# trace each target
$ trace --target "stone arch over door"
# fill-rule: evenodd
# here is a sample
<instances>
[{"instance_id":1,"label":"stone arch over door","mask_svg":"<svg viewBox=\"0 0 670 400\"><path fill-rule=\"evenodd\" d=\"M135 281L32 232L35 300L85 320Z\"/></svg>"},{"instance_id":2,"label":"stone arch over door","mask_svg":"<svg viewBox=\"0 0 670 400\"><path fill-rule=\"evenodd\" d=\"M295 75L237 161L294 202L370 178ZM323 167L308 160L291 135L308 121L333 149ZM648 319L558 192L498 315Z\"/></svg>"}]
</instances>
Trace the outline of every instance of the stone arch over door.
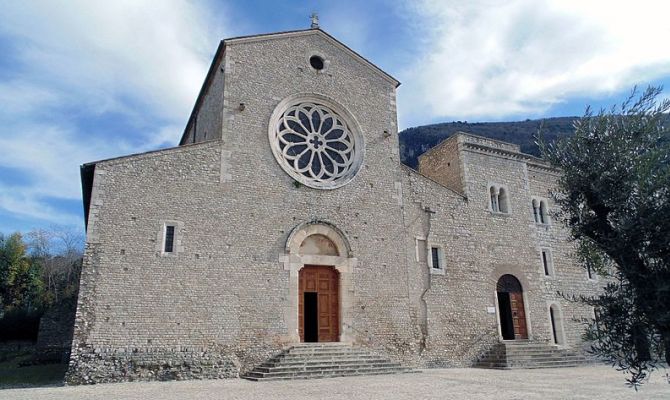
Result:
<instances>
[{"instance_id":1,"label":"stone arch over door","mask_svg":"<svg viewBox=\"0 0 670 400\"><path fill-rule=\"evenodd\" d=\"M299 317L299 287L300 271L306 266L322 266L335 268L339 277L339 341L351 343L353 339L350 329L352 325L352 314L351 309L353 289L353 275L357 260L354 256L348 241L342 231L330 223L319 220L301 223L292 230L287 239L284 251L279 258L280 263L289 274L288 301L284 313L287 329L287 334L285 341L292 343L300 342Z\"/></svg>"}]
</instances>

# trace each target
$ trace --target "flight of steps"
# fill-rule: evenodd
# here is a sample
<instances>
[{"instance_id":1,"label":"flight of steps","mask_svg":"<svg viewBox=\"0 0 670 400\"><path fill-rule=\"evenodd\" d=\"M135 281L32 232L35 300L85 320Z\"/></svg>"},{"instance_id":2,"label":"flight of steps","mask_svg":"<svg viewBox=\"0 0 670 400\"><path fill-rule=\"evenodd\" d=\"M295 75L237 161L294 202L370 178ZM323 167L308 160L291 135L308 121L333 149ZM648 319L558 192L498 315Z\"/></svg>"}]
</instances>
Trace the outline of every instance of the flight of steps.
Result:
<instances>
[{"instance_id":1,"label":"flight of steps","mask_svg":"<svg viewBox=\"0 0 670 400\"><path fill-rule=\"evenodd\" d=\"M548 343L527 341L520 340L500 343L496 345L476 362L474 366L480 368L507 369L573 367L593 363L593 360L573 350L562 349Z\"/></svg>"},{"instance_id":2,"label":"flight of steps","mask_svg":"<svg viewBox=\"0 0 670 400\"><path fill-rule=\"evenodd\" d=\"M340 343L302 343L292 347L273 357L240 377L256 381L302 379L363 375L389 374L409 372L412 370L381 356L370 352L362 348Z\"/></svg>"}]
</instances>

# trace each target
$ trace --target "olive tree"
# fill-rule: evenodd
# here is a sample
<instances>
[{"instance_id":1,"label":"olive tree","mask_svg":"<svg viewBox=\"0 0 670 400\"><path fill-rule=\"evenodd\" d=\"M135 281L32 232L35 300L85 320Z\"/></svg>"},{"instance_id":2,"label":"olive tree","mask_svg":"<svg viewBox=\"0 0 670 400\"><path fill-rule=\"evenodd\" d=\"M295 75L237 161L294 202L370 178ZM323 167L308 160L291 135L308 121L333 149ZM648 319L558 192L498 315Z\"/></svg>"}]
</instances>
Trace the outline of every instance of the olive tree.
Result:
<instances>
[{"instance_id":1,"label":"olive tree","mask_svg":"<svg viewBox=\"0 0 670 400\"><path fill-rule=\"evenodd\" d=\"M593 353L628 374L627 382L636 388L664 362L670 365L670 132L667 126L670 100L658 100L663 88L650 87L640 94L635 89L622 105L594 112L588 107L583 117L575 121L573 135L551 143L538 140L544 157L563 172L553 197L560 208L556 215L567 225L577 245L577 254L585 268L608 277L606 286L599 296L577 299L596 308L596 321L588 326L585 338L590 340Z\"/></svg>"}]
</instances>

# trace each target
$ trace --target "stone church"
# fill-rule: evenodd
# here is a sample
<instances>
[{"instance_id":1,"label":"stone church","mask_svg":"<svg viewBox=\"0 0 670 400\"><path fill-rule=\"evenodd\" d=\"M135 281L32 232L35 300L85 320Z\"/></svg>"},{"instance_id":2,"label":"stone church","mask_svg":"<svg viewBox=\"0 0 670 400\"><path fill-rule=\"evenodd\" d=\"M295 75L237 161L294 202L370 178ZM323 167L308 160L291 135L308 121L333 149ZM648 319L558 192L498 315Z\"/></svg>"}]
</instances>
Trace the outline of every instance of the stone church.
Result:
<instances>
[{"instance_id":1,"label":"stone church","mask_svg":"<svg viewBox=\"0 0 670 400\"><path fill-rule=\"evenodd\" d=\"M549 194L559 173L544 161L519 151L519 146L464 133L454 135L420 157L418 171L400 164L396 104L397 80L319 28L303 30L234 38L220 42L178 147L88 163L81 167L87 238L68 377L69 383L90 383L126 380L240 376L278 353L306 342L330 343L382 355L410 367L486 366L513 367L495 360L527 345L557 355L578 353L584 323L593 317L593 309L567 301L556 293L594 294L603 283L575 263L566 229L552 220L553 204Z\"/></svg>"}]
</instances>

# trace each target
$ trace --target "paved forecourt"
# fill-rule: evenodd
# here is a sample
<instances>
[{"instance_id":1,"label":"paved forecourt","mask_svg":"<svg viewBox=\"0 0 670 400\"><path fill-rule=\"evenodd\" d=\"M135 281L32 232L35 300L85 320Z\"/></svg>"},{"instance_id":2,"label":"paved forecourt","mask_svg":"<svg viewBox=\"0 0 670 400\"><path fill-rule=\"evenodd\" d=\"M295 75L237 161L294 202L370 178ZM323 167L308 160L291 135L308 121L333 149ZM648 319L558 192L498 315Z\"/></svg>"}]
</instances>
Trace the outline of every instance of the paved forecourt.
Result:
<instances>
[{"instance_id":1,"label":"paved forecourt","mask_svg":"<svg viewBox=\"0 0 670 400\"><path fill-rule=\"evenodd\" d=\"M522 370L450 369L432 369L410 374L288 381L262 382L258 383L239 379L192 381L152 382L139 382L80 386L1 390L0 396L2 400L37 399L47 400L110 399L187 399L191 400L208 399L270 399L311 400L323 398L362 399L368 400L381 399L497 399L543 399L670 399L670 387L664 375L666 371L656 372L648 383L637 392L624 386L624 376L609 367L598 366L558 369Z\"/></svg>"}]
</instances>

